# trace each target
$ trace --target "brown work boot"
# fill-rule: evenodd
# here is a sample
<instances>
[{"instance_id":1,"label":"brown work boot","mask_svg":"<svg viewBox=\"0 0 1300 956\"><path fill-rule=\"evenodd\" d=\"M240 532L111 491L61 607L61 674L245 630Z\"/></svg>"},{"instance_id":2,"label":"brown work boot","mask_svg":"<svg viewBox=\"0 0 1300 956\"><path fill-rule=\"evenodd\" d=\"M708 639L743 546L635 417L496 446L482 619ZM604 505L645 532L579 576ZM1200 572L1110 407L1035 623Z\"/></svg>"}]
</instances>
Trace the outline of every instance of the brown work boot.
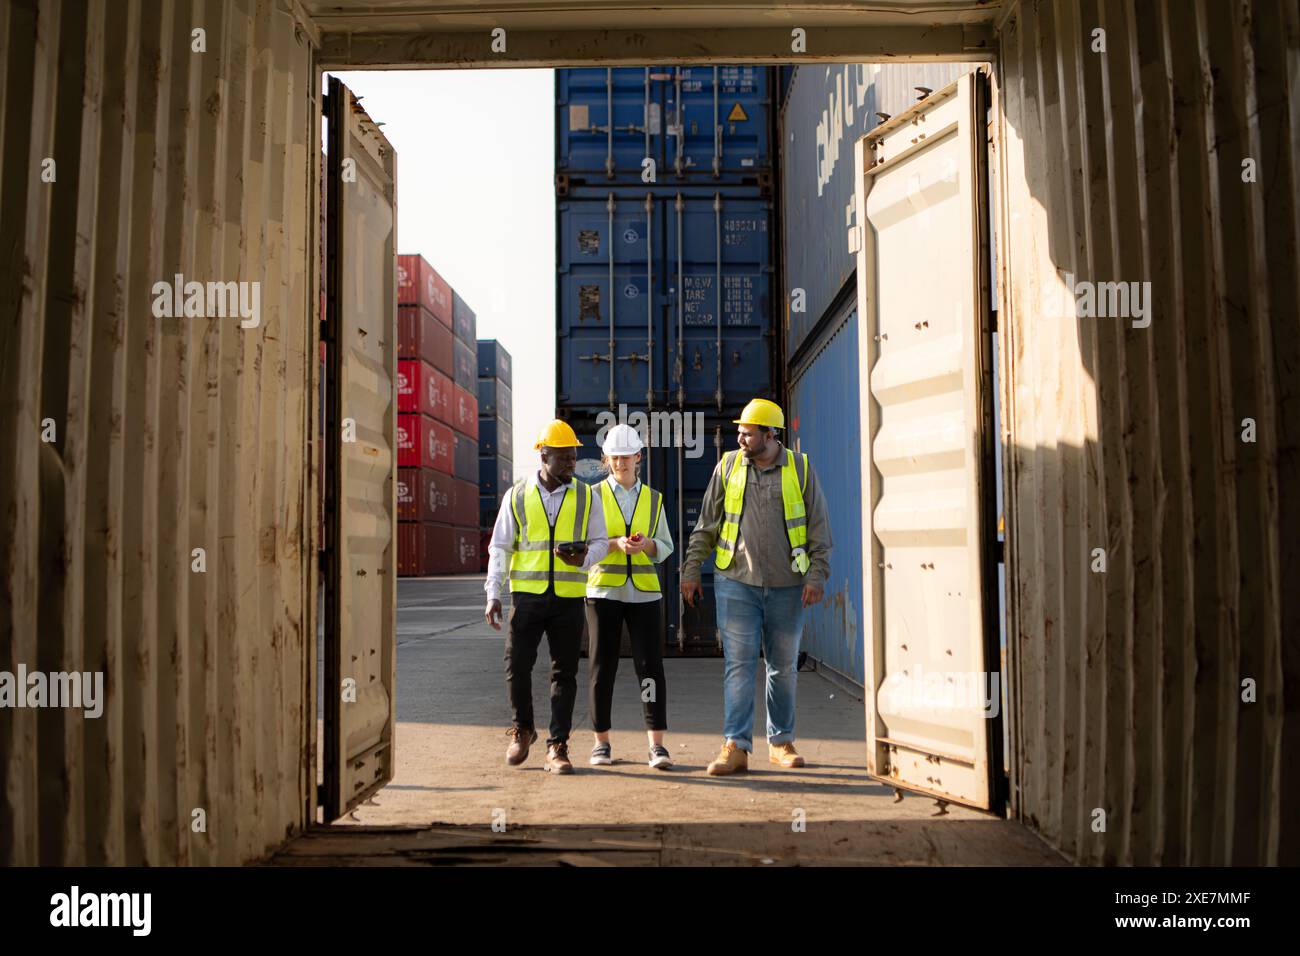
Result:
<instances>
[{"instance_id":1,"label":"brown work boot","mask_svg":"<svg viewBox=\"0 0 1300 956\"><path fill-rule=\"evenodd\" d=\"M505 734L512 739L506 754L507 763L511 765L519 765L527 759L530 746L539 738L535 730L528 730L517 727L511 727Z\"/></svg>"},{"instance_id":2,"label":"brown work boot","mask_svg":"<svg viewBox=\"0 0 1300 956\"><path fill-rule=\"evenodd\" d=\"M708 775L725 775L748 770L748 753L731 740L727 740L724 744L718 757L708 765L707 771Z\"/></svg>"},{"instance_id":3,"label":"brown work boot","mask_svg":"<svg viewBox=\"0 0 1300 956\"><path fill-rule=\"evenodd\" d=\"M550 745L548 749L545 767L548 772L559 774L572 774L574 770L568 756L567 747L567 742L561 741Z\"/></svg>"},{"instance_id":4,"label":"brown work boot","mask_svg":"<svg viewBox=\"0 0 1300 956\"><path fill-rule=\"evenodd\" d=\"M796 752L793 743L781 743L779 744L769 744L769 762L785 768L795 768L804 766L804 758Z\"/></svg>"}]
</instances>

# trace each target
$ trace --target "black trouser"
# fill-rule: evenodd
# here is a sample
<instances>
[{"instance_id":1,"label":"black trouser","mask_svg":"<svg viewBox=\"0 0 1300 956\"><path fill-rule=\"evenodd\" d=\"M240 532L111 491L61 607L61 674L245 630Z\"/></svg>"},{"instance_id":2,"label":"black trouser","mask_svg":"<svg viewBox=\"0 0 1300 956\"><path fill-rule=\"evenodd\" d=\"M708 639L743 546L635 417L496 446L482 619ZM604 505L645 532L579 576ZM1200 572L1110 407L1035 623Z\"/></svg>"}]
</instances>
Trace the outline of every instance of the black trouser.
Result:
<instances>
[{"instance_id":1,"label":"black trouser","mask_svg":"<svg viewBox=\"0 0 1300 956\"><path fill-rule=\"evenodd\" d=\"M514 726L529 731L535 729L531 677L542 636L546 634L551 660L550 704L551 708L549 744L568 740L571 728L583 625L583 597L561 598L549 590L544 594L513 592L504 660L507 686Z\"/></svg>"},{"instance_id":2,"label":"black trouser","mask_svg":"<svg viewBox=\"0 0 1300 956\"><path fill-rule=\"evenodd\" d=\"M663 600L641 603L631 603L601 598L588 598L586 602L590 652L590 707L594 730L602 734L610 729L612 699L619 658L623 624L627 624L646 726L650 730L666 730L666 688L662 655L663 629Z\"/></svg>"}]
</instances>

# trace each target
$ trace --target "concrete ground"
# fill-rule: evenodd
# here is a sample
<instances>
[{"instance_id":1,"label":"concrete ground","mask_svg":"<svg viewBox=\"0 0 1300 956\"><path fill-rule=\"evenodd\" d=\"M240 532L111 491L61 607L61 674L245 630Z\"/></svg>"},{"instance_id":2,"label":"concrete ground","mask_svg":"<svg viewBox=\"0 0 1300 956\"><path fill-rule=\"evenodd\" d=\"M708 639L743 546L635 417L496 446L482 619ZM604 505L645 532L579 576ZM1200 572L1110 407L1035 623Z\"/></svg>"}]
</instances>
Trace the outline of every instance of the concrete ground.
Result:
<instances>
[{"instance_id":1,"label":"concrete ground","mask_svg":"<svg viewBox=\"0 0 1300 956\"><path fill-rule=\"evenodd\" d=\"M1061 858L1021 825L952 804L940 815L935 800L910 794L897 803L894 791L865 774L864 704L813 671L799 673L797 745L808 765L787 771L767 763L761 665L756 692L755 749L748 774L718 778L703 772L722 742L721 659L667 659L668 729L665 741L676 764L668 773L648 768L637 681L630 658L621 660L614 699L613 766L591 768L587 659L581 661L570 751L576 774L560 778L543 771L545 729L549 716L549 657L543 644L532 682L539 738L524 766L505 764L509 717L503 671L504 635L483 623L482 575L399 581L396 759L396 777L371 801L327 831L317 831L286 847L276 862L371 861L422 860L438 852L501 863L500 852L513 847L532 861L595 853L607 862L772 862L1059 865ZM508 833L493 833L493 821L504 821Z\"/></svg>"}]
</instances>

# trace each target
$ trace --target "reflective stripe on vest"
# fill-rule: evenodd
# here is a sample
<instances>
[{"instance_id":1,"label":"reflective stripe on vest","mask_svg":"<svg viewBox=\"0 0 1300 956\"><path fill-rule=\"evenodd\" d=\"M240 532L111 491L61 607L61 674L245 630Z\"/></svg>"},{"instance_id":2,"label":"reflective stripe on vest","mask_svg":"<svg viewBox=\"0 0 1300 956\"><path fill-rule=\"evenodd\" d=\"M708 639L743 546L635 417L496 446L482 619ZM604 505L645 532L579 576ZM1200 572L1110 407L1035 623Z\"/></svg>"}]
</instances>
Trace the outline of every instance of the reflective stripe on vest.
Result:
<instances>
[{"instance_id":1,"label":"reflective stripe on vest","mask_svg":"<svg viewBox=\"0 0 1300 956\"><path fill-rule=\"evenodd\" d=\"M807 571L809 563L805 548L807 539L807 519L803 495L807 478L807 455L785 449L786 457L781 469L781 479L784 519L791 550L792 569L801 574ZM715 564L717 568L727 568L732 561L739 532L749 465L740 450L725 453L722 463L724 486L723 517L721 529L715 549Z\"/></svg>"},{"instance_id":2,"label":"reflective stripe on vest","mask_svg":"<svg viewBox=\"0 0 1300 956\"><path fill-rule=\"evenodd\" d=\"M562 597L584 597L588 574L572 565L563 564L553 553L554 546L564 542L586 540L590 507L591 487L577 478L565 493L553 528L550 524L539 490L525 478L514 485L511 492L511 505L516 527L514 547L509 566L509 579L512 592L545 593L553 580L555 595Z\"/></svg>"},{"instance_id":3,"label":"reflective stripe on vest","mask_svg":"<svg viewBox=\"0 0 1300 956\"><path fill-rule=\"evenodd\" d=\"M660 592L661 588L658 574L652 559L643 552L627 556L612 547L608 555L590 569L588 580L589 587L614 588L626 583L630 571L633 584L639 591ZM662 513L662 495L642 483L630 525L625 523L625 535L640 533L647 538L653 537ZM622 516L622 512L610 483L607 479L600 484L607 534L611 534L617 526L612 523L610 515Z\"/></svg>"}]
</instances>

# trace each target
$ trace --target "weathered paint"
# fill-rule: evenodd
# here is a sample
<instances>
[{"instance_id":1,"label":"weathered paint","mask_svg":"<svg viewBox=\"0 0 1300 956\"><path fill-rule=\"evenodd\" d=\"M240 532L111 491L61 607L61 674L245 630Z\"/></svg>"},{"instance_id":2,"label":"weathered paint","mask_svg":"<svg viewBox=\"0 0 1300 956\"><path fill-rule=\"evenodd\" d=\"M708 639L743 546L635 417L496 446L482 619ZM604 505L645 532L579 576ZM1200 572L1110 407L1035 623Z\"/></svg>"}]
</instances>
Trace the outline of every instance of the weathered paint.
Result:
<instances>
[{"instance_id":1,"label":"weathered paint","mask_svg":"<svg viewBox=\"0 0 1300 956\"><path fill-rule=\"evenodd\" d=\"M1300 577L1300 502L1280 490L1300 487L1297 290L1300 14L1287 3L1060 1L1056 3L952 4L919 26L907 5L822 11L809 35L809 58L861 62L897 55L977 60L1000 23L996 94L1000 293L1012 627L1013 795L1018 816L1081 862L1300 862L1300 824L1289 810L1300 787L1300 604L1290 583ZM301 701L314 699L314 568L303 553L314 477L293 431L310 435L315 338L305 291L316 282L303 210L315 199L306 143L317 143L308 45L319 35L311 21L293 27L295 0L68 6L27 0L0 5L2 127L0 216L12 241L0 264L0 667L39 657L44 667L105 669L112 686L102 719L16 709L0 723L0 858L5 862L235 862L257 854L306 821L316 772ZM591 19L586 11L505 14L515 66L695 61L776 62L786 55L749 11L680 4L657 31L640 31L648 4L627 3L557 40L555 16ZM335 63L499 65L480 32L492 5L458 6L459 35L424 3L410 22L350 6L320 28ZM181 270L201 280L261 277L276 254L282 265L258 335L191 323L185 336L137 316L141 275ZM1147 338L1099 321L1042 322L1042 292L1058 291L1067 265L1078 276L1152 281L1156 304ZM185 24L208 24L208 57L173 56ZM195 806L208 809L208 832L165 830L174 803L179 824ZM206 579L186 578L192 541L212 542ZM60 158L60 190L32 175L32 157ZM176 797L149 790L176 756ZM1106 575L1085 574L1096 541L1111 552ZM1258 703L1239 703L1242 675L1258 679ZM184 355L170 395L162 355ZM1242 189L1240 161L1258 160L1258 182ZM700 26L689 54L678 54L682 26ZM62 440L39 443L42 419L53 418ZM1110 50L1094 55L1086 39L1105 27ZM1240 442L1241 418L1256 419L1256 442ZM124 694L123 676L144 680L142 693ZM1094 808L1107 810L1106 832L1092 828ZM263 431L279 411L284 430Z\"/></svg>"},{"instance_id":2,"label":"weathered paint","mask_svg":"<svg viewBox=\"0 0 1300 956\"><path fill-rule=\"evenodd\" d=\"M990 522L985 497L992 456L988 446L988 258L982 226L986 157L984 75L968 74L892 119L856 145L855 169L862 182L854 203L862 234L857 277L860 371L862 550L867 706L868 770L899 785L999 813L1003 800L1000 783L989 770L1000 763L992 716L982 705L989 671L996 670L997 641L990 642Z\"/></svg>"},{"instance_id":3,"label":"weathered paint","mask_svg":"<svg viewBox=\"0 0 1300 956\"><path fill-rule=\"evenodd\" d=\"M792 371L789 403L786 409L790 446L809 455L831 515L833 547L823 601L805 611L802 647L812 658L861 687L864 683L862 574L862 536L858 533L861 510L860 437L857 310L851 307L814 345L805 364Z\"/></svg>"},{"instance_id":4,"label":"weathered paint","mask_svg":"<svg viewBox=\"0 0 1300 956\"><path fill-rule=\"evenodd\" d=\"M328 98L327 261L327 370L339 383L327 393L325 429L326 525L334 546L326 550L324 618L325 708L323 807L326 821L336 820L392 779L395 765L396 623L396 429L397 277L396 152L350 91L336 78L330 77ZM475 451L456 435L458 465L466 456L459 451L465 445L471 464Z\"/></svg>"},{"instance_id":5,"label":"weathered paint","mask_svg":"<svg viewBox=\"0 0 1300 956\"><path fill-rule=\"evenodd\" d=\"M1300 611L1293 582L1300 580L1300 409L1296 250L1300 229L1300 12L1294 2L1062 0L1013 4L1001 31L997 121L1001 323L1011 626L1007 658L1013 671L1012 785L1017 814L1079 862L1115 864L1273 864L1300 861L1300 820L1294 813L1300 781L1296 702L1300 687ZM1150 282L1150 325L1141 329L1125 318L1075 318L1061 274L1085 281ZM1092 572L1096 547L1106 549L1106 573ZM1246 678L1257 683L1255 704L1241 701ZM1256 441L1241 441L1246 417L1256 421ZM1246 159L1256 160L1257 182L1242 181ZM1106 51L1094 52L1097 29L1104 30Z\"/></svg>"},{"instance_id":6,"label":"weathered paint","mask_svg":"<svg viewBox=\"0 0 1300 956\"><path fill-rule=\"evenodd\" d=\"M309 155L314 119L309 47L286 3L192 2L73 5L10 3L0 6L0 47L5 65L1 213L10 242L0 268L4 320L0 396L0 583L0 670L103 671L105 707L98 719L70 709L7 709L0 724L0 860L7 864L234 863L260 855L306 823L307 686L313 587L309 443L315 404L306 400L313 373ZM238 319L155 318L153 284L179 274L187 281L261 281L260 325L242 330ZM191 55L191 29L206 29L207 54ZM40 163L55 160L56 182L41 182ZM206 572L192 571L195 548L206 550ZM195 810L206 812L206 830L195 830ZM41 440L47 418L56 438Z\"/></svg>"}]
</instances>

